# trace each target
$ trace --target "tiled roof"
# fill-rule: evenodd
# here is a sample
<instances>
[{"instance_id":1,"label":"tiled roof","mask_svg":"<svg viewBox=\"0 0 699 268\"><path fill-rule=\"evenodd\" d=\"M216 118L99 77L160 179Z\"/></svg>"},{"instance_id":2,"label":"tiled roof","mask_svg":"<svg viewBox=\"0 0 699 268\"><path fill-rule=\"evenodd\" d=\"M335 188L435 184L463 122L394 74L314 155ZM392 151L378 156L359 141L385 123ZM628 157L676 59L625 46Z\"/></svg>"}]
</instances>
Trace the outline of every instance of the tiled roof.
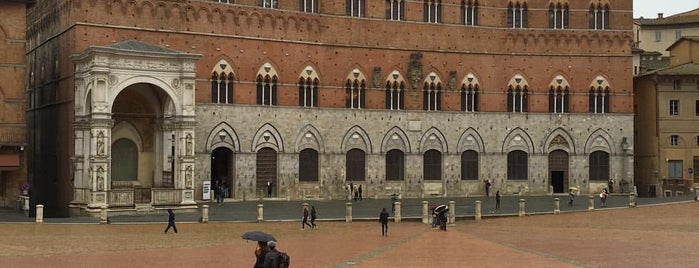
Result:
<instances>
[{"instance_id":1,"label":"tiled roof","mask_svg":"<svg viewBox=\"0 0 699 268\"><path fill-rule=\"evenodd\" d=\"M651 71L643 74L640 76L654 75L652 74L661 75L699 75L699 64L690 62L691 63L687 63L662 69Z\"/></svg>"},{"instance_id":2,"label":"tiled roof","mask_svg":"<svg viewBox=\"0 0 699 268\"><path fill-rule=\"evenodd\" d=\"M699 8L693 10L671 16L659 19L655 18L651 19L641 18L633 20L635 24L642 25L663 25L684 24L699 23Z\"/></svg>"},{"instance_id":3,"label":"tiled roof","mask_svg":"<svg viewBox=\"0 0 699 268\"><path fill-rule=\"evenodd\" d=\"M123 50L127 50L145 52L168 53L181 53L178 51L169 49L161 47L144 42L136 40L128 40L120 42L104 46L105 47L118 49Z\"/></svg>"}]
</instances>

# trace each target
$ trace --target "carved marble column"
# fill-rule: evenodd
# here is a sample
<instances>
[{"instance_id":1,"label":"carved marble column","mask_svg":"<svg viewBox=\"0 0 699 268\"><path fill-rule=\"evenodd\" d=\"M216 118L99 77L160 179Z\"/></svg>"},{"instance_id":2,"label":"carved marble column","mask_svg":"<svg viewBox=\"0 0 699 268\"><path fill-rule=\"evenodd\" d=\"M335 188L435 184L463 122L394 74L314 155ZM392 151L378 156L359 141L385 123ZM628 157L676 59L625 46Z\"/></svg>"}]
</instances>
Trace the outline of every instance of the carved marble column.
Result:
<instances>
[{"instance_id":1,"label":"carved marble column","mask_svg":"<svg viewBox=\"0 0 699 268\"><path fill-rule=\"evenodd\" d=\"M176 133L176 159L177 157L176 168L178 171L175 178L175 188L181 190L182 197L181 204L185 205L190 204L196 204L194 200L194 194L195 155L194 144L196 123L193 117L182 117L175 123Z\"/></svg>"}]
</instances>

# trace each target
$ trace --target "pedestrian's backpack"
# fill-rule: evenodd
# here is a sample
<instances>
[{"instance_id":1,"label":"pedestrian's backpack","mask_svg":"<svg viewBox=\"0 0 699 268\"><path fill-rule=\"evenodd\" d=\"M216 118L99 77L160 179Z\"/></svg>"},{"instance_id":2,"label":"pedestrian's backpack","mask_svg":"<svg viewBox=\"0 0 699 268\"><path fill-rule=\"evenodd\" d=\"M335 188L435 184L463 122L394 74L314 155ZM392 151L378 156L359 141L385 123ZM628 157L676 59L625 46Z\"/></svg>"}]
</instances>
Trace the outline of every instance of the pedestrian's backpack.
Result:
<instances>
[{"instance_id":1,"label":"pedestrian's backpack","mask_svg":"<svg viewBox=\"0 0 699 268\"><path fill-rule=\"evenodd\" d=\"M289 255L285 252L280 252L279 255L279 262L278 260L279 266L277 267L282 268L288 268L289 266L290 260Z\"/></svg>"}]
</instances>

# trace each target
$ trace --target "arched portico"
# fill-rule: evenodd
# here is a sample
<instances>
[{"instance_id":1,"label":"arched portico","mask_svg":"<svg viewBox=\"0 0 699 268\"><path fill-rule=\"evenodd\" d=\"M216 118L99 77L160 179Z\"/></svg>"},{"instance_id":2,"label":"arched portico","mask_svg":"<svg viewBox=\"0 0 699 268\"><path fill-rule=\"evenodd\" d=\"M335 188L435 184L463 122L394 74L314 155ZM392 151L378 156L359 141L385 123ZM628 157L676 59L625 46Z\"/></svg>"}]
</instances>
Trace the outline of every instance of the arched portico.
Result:
<instances>
[{"instance_id":1,"label":"arched portico","mask_svg":"<svg viewBox=\"0 0 699 268\"><path fill-rule=\"evenodd\" d=\"M194 146L195 132L194 103L195 61L201 56L179 52L132 40L99 47L91 47L81 54L72 57L76 65L75 86L75 147L73 160L74 168L74 199L71 205L92 211L103 206L112 207L131 207L141 205L179 205L194 204ZM123 160L119 155L130 155L138 159ZM115 172L114 168L124 169Z\"/></svg>"}]
</instances>

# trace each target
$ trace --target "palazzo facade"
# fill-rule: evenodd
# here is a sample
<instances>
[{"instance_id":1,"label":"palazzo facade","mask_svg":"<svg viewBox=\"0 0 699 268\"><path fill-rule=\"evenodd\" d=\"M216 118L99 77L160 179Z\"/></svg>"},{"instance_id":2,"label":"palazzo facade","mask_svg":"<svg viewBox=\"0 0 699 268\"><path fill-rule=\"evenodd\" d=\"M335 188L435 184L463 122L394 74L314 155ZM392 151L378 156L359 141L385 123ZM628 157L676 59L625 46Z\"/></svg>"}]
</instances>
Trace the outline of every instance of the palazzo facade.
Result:
<instances>
[{"instance_id":1,"label":"palazzo facade","mask_svg":"<svg viewBox=\"0 0 699 268\"><path fill-rule=\"evenodd\" d=\"M491 180L495 192L529 194L562 193L574 185L584 193L597 192L611 180L633 184L633 90L631 44L633 40L631 1L415 1L315 0L291 1L241 0L231 1L62 0L37 2L28 9L28 74L29 176L38 189L33 192L32 202L43 202L50 217L96 211L101 207L128 209L166 205L189 206L202 199L204 181L227 186L229 198L244 200L266 197L267 183L273 183L273 197L294 200L307 198L346 199L348 184L361 184L367 197L386 198L394 192L407 197L481 195L484 180Z\"/></svg>"}]
</instances>

